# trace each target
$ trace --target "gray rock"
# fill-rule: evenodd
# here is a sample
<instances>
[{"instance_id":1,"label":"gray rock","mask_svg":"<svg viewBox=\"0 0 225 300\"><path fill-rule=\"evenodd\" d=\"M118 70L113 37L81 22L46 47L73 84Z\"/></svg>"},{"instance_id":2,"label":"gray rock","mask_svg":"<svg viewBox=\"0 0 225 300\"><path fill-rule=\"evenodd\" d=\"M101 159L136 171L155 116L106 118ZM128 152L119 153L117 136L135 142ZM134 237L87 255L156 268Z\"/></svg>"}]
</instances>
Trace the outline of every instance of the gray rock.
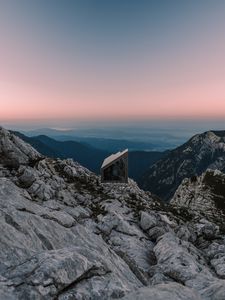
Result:
<instances>
[{"instance_id":1,"label":"gray rock","mask_svg":"<svg viewBox=\"0 0 225 300\"><path fill-rule=\"evenodd\" d=\"M164 234L166 233L166 229L160 226L156 226L148 230L148 236L149 236L151 240L156 240Z\"/></svg>"},{"instance_id":2,"label":"gray rock","mask_svg":"<svg viewBox=\"0 0 225 300\"><path fill-rule=\"evenodd\" d=\"M195 225L195 231L197 235L198 236L202 236L207 239L212 239L217 237L219 233L219 226L215 225L214 223L210 222L205 219L201 219L200 222Z\"/></svg>"},{"instance_id":3,"label":"gray rock","mask_svg":"<svg viewBox=\"0 0 225 300\"><path fill-rule=\"evenodd\" d=\"M15 290L12 286L11 288L12 282L7 280L7 279L0 275L0 299L5 300L17 300L18 298L15 293Z\"/></svg>"},{"instance_id":4,"label":"gray rock","mask_svg":"<svg viewBox=\"0 0 225 300\"><path fill-rule=\"evenodd\" d=\"M144 287L139 289L135 292L127 295L121 299L125 300L148 300L152 299L157 300L202 300L202 299L198 293L194 290L183 286L183 285L176 283L169 283L165 284L159 284L154 286L148 287Z\"/></svg>"},{"instance_id":5,"label":"gray rock","mask_svg":"<svg viewBox=\"0 0 225 300\"><path fill-rule=\"evenodd\" d=\"M26 164L32 163L41 159L43 157L38 152L29 145L24 142L18 137L1 127L0 128L0 145L1 163L11 167L18 167L22 164L28 165Z\"/></svg>"},{"instance_id":6,"label":"gray rock","mask_svg":"<svg viewBox=\"0 0 225 300\"><path fill-rule=\"evenodd\" d=\"M224 256L217 258L211 260L210 262L214 269L215 269L216 273L220 278L225 279L225 254Z\"/></svg>"},{"instance_id":7,"label":"gray rock","mask_svg":"<svg viewBox=\"0 0 225 300\"><path fill-rule=\"evenodd\" d=\"M0 299L29 299L40 300L56 299L103 300L123 298L128 299L190 299L223 300L225 293L224 271L225 267L225 235L207 214L203 216L198 214L192 219L179 214L179 205L163 207L152 195L141 190L134 181L129 179L128 184L101 184L98 176L71 160L56 160L42 157L29 146L1 128L0 133L0 291Z\"/></svg>"},{"instance_id":8,"label":"gray rock","mask_svg":"<svg viewBox=\"0 0 225 300\"><path fill-rule=\"evenodd\" d=\"M195 181L191 178L185 178L179 186L170 202L175 208L179 207L188 209L188 211L202 218L206 216L208 221L215 222L215 220L220 223L225 216L224 197L224 190L223 188L225 184L225 174L217 170L208 170L200 176L195 178Z\"/></svg>"},{"instance_id":9,"label":"gray rock","mask_svg":"<svg viewBox=\"0 0 225 300\"><path fill-rule=\"evenodd\" d=\"M195 233L193 228L191 232L188 227L185 225L181 225L181 226L177 228L177 232L176 233L177 237L178 237L183 240L186 241L195 242L197 237L196 233Z\"/></svg>"},{"instance_id":10,"label":"gray rock","mask_svg":"<svg viewBox=\"0 0 225 300\"><path fill-rule=\"evenodd\" d=\"M140 225L143 230L147 230L157 225L157 221L156 217L152 214L151 215L147 213L142 211L141 214L141 216Z\"/></svg>"},{"instance_id":11,"label":"gray rock","mask_svg":"<svg viewBox=\"0 0 225 300\"><path fill-rule=\"evenodd\" d=\"M23 167L19 169L19 172L21 172L21 174L18 178L19 183L22 187L27 188L29 188L33 183L36 179L35 173L34 173L32 168L28 167Z\"/></svg>"}]
</instances>

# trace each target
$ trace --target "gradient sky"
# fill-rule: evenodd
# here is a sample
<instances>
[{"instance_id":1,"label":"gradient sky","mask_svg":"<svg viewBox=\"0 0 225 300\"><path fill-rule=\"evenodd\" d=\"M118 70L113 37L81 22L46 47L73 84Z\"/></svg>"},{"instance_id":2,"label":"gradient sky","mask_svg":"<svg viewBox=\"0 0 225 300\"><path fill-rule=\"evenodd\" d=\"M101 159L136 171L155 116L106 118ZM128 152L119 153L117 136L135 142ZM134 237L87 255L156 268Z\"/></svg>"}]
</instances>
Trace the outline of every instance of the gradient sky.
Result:
<instances>
[{"instance_id":1,"label":"gradient sky","mask_svg":"<svg viewBox=\"0 0 225 300\"><path fill-rule=\"evenodd\" d=\"M225 1L217 0L154 0L35 0L0 0L0 121L37 120L75 120L140 119L225 118Z\"/></svg>"}]
</instances>

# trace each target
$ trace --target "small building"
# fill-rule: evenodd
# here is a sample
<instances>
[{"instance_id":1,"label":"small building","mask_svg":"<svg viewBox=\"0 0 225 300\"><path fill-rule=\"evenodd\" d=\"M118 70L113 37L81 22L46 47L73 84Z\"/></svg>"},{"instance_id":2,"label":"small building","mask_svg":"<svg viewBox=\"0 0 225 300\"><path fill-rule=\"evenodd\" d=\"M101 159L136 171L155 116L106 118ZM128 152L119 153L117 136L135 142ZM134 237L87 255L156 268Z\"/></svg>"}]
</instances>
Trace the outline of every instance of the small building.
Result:
<instances>
[{"instance_id":1,"label":"small building","mask_svg":"<svg viewBox=\"0 0 225 300\"><path fill-rule=\"evenodd\" d=\"M104 182L126 183L128 182L128 149L125 150L111 155L104 160L102 165L101 168L101 181Z\"/></svg>"}]
</instances>

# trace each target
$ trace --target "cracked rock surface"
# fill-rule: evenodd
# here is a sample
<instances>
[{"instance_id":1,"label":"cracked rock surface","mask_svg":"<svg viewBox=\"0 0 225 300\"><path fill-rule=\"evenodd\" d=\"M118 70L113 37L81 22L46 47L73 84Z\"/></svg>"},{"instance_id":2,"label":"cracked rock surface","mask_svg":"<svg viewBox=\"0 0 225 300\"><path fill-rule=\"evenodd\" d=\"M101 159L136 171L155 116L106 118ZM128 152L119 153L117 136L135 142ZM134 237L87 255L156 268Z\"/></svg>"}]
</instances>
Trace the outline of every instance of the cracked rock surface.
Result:
<instances>
[{"instance_id":1,"label":"cracked rock surface","mask_svg":"<svg viewBox=\"0 0 225 300\"><path fill-rule=\"evenodd\" d=\"M66 300L70 299L87 300L124 299L187 300L191 299L202 300L224 300L225 290L225 236L222 224L218 218L215 222L210 216L187 211L186 207L175 203L171 206L162 204L152 195L139 189L136 183L130 179L128 184L101 184L99 177L70 159L62 160L43 157L25 143L4 129L0 129L0 295L0 299L38 300L45 299L55 299Z\"/></svg>"}]
</instances>

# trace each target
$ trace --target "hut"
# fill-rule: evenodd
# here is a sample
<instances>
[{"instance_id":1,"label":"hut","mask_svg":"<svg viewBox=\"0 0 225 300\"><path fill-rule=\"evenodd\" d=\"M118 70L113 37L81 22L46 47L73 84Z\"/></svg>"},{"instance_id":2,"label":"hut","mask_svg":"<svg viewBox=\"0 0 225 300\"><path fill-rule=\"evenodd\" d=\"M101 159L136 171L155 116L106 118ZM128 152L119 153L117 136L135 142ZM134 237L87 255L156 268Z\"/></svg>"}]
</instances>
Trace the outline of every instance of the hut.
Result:
<instances>
[{"instance_id":1,"label":"hut","mask_svg":"<svg viewBox=\"0 0 225 300\"><path fill-rule=\"evenodd\" d=\"M104 160L102 165L101 168L101 181L104 182L125 183L129 182L128 181L128 149L125 150L111 155Z\"/></svg>"}]
</instances>

